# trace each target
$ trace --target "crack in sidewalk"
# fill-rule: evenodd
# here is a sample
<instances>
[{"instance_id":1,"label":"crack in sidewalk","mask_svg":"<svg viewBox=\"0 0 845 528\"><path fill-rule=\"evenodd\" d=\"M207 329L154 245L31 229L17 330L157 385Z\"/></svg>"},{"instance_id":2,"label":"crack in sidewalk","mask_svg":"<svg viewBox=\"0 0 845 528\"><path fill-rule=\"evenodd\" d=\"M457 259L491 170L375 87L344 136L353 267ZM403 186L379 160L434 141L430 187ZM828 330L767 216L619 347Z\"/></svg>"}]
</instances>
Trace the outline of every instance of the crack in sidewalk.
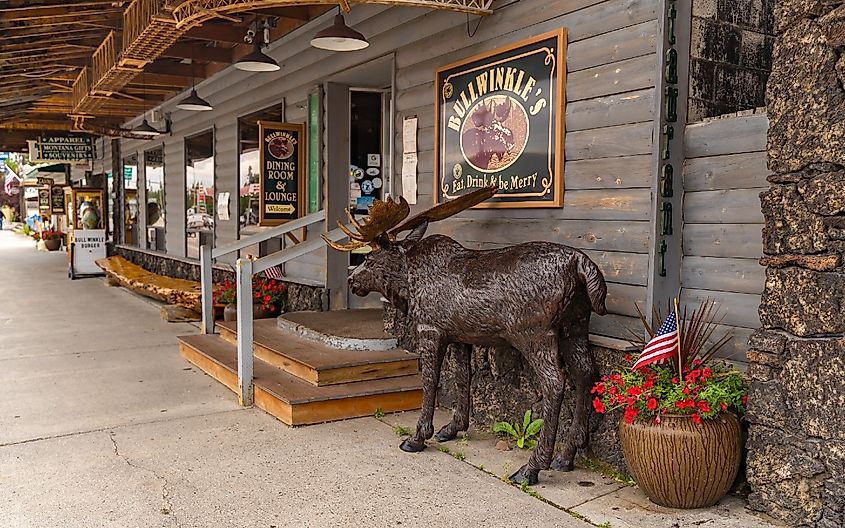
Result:
<instances>
[{"instance_id":1,"label":"crack in sidewalk","mask_svg":"<svg viewBox=\"0 0 845 528\"><path fill-rule=\"evenodd\" d=\"M174 510L170 495L168 479L152 469L133 463L127 456L120 453L115 437L114 431L109 431L108 436L112 443L114 454L125 462L128 466L151 474L162 483L161 488L162 507L159 512L172 518L174 527L179 528L179 520Z\"/></svg>"}]
</instances>

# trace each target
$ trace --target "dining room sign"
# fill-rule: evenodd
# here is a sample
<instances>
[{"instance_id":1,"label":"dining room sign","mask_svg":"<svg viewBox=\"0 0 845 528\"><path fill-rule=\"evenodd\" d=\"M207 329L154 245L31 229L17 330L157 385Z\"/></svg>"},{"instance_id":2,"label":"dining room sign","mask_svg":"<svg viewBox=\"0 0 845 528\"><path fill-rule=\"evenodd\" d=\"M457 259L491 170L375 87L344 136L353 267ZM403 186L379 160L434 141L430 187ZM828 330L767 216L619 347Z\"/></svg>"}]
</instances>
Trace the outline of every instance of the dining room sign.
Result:
<instances>
[{"instance_id":1,"label":"dining room sign","mask_svg":"<svg viewBox=\"0 0 845 528\"><path fill-rule=\"evenodd\" d=\"M305 162L305 144L304 125L297 124L259 121L260 159L259 226L273 226L302 217L305 204L305 181L307 168Z\"/></svg>"},{"instance_id":2,"label":"dining room sign","mask_svg":"<svg viewBox=\"0 0 845 528\"><path fill-rule=\"evenodd\" d=\"M435 194L438 204L484 187L495 185L499 188L495 196L476 207L560 207L563 203L563 149L565 104L566 32L561 29L502 47L440 68L436 71Z\"/></svg>"}]
</instances>

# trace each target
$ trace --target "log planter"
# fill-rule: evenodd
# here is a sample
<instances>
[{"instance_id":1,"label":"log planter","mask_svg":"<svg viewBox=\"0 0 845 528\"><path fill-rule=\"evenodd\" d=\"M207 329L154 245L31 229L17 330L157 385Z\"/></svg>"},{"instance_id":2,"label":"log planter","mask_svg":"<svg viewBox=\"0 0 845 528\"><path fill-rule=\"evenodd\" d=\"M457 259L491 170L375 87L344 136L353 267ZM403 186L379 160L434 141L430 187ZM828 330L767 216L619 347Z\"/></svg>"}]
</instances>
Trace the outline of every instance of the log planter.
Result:
<instances>
[{"instance_id":1,"label":"log planter","mask_svg":"<svg viewBox=\"0 0 845 528\"><path fill-rule=\"evenodd\" d=\"M660 424L620 421L619 432L626 464L637 483L652 502L662 506L687 509L707 507L715 504L727 493L737 474L741 455L741 441L739 421L733 413L722 413L715 418L695 424L689 416L663 416Z\"/></svg>"}]
</instances>

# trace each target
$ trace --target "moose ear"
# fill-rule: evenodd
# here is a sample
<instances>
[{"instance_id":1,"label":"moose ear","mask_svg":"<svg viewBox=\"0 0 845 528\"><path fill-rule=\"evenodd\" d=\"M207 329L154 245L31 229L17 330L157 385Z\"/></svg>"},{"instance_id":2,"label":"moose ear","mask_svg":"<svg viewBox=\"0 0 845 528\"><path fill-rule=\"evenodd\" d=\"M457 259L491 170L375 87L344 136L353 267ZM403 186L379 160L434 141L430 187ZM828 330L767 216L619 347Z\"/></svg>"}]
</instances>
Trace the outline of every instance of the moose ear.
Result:
<instances>
[{"instance_id":1,"label":"moose ear","mask_svg":"<svg viewBox=\"0 0 845 528\"><path fill-rule=\"evenodd\" d=\"M427 229L429 222L424 220L422 223L413 229L405 239L408 241L417 242L423 238Z\"/></svg>"}]
</instances>

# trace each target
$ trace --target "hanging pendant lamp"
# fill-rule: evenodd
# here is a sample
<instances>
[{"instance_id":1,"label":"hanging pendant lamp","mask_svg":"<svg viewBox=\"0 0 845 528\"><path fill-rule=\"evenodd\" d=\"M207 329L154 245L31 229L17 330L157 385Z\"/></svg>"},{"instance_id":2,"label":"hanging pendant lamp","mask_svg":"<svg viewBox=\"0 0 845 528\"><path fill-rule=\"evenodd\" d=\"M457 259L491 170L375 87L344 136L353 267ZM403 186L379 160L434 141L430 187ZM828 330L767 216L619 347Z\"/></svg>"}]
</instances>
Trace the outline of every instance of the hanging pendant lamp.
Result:
<instances>
[{"instance_id":1,"label":"hanging pendant lamp","mask_svg":"<svg viewBox=\"0 0 845 528\"><path fill-rule=\"evenodd\" d=\"M233 65L238 69L243 71L258 72L269 72L281 70L279 64L272 58L263 53L261 49L261 40L256 36L254 42L254 48L252 52L241 58Z\"/></svg>"},{"instance_id":2,"label":"hanging pendant lamp","mask_svg":"<svg viewBox=\"0 0 845 528\"><path fill-rule=\"evenodd\" d=\"M345 20L342 14L337 14L332 25L318 32L311 41L311 45L316 48L334 51L354 51L363 49L368 47L369 43L365 37L359 32L349 27L345 24Z\"/></svg>"},{"instance_id":3,"label":"hanging pendant lamp","mask_svg":"<svg viewBox=\"0 0 845 528\"><path fill-rule=\"evenodd\" d=\"M195 86L193 49L192 47L191 68L192 89L190 94L176 105L176 107L183 110L196 111L209 111L213 109L212 105L205 100L198 96Z\"/></svg>"},{"instance_id":4,"label":"hanging pendant lamp","mask_svg":"<svg viewBox=\"0 0 845 528\"><path fill-rule=\"evenodd\" d=\"M142 123L131 130L132 133L150 138L155 137L162 133L150 125L146 117L144 117ZM142 78L144 109L144 113L146 113L146 86L144 74L142 72L141 78Z\"/></svg>"},{"instance_id":5,"label":"hanging pendant lamp","mask_svg":"<svg viewBox=\"0 0 845 528\"><path fill-rule=\"evenodd\" d=\"M156 137L162 133L150 125L148 121L145 117L140 125L134 127L131 131L132 133L140 135L147 137Z\"/></svg>"},{"instance_id":6,"label":"hanging pendant lamp","mask_svg":"<svg viewBox=\"0 0 845 528\"><path fill-rule=\"evenodd\" d=\"M195 88L192 88L191 93L176 105L178 109L193 111L208 111L213 110L212 105L200 97L199 97Z\"/></svg>"}]
</instances>

